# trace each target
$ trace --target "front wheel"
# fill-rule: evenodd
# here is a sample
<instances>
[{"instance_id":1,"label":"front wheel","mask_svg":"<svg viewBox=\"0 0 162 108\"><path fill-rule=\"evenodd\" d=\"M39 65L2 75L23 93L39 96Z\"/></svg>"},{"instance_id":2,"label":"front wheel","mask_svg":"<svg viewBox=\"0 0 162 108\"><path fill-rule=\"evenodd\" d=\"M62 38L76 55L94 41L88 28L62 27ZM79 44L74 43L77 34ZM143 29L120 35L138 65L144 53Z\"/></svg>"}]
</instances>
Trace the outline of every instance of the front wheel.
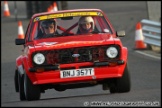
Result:
<instances>
[{"instance_id":1,"label":"front wheel","mask_svg":"<svg viewBox=\"0 0 162 108\"><path fill-rule=\"evenodd\" d=\"M24 89L25 95L27 100L39 100L40 99L40 95L41 93L40 89L38 85L33 85L26 73L25 72L24 79Z\"/></svg>"},{"instance_id":2,"label":"front wheel","mask_svg":"<svg viewBox=\"0 0 162 108\"><path fill-rule=\"evenodd\" d=\"M118 93L129 92L130 91L131 85L129 71L127 65L126 66L124 70L123 76L120 78L116 79L116 81L114 81L113 86L110 87L110 93L120 92Z\"/></svg>"},{"instance_id":3,"label":"front wheel","mask_svg":"<svg viewBox=\"0 0 162 108\"><path fill-rule=\"evenodd\" d=\"M19 90L20 99L21 101L26 100L25 94L24 91L24 75L21 76L19 72L18 74L18 78Z\"/></svg>"}]
</instances>

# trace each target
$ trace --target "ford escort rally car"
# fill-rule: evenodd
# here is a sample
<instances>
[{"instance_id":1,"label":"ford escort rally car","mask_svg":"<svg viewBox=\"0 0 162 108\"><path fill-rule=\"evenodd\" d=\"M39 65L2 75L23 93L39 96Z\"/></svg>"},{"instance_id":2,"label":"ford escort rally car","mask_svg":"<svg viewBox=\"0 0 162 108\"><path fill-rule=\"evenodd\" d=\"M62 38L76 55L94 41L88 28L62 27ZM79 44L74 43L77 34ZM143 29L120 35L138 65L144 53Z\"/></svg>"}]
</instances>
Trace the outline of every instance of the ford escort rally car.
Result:
<instances>
[{"instance_id":1,"label":"ford escort rally car","mask_svg":"<svg viewBox=\"0 0 162 108\"><path fill-rule=\"evenodd\" d=\"M108 90L112 93L118 93L129 92L131 87L130 81L130 77L128 67L128 52L127 47L124 47L119 37L125 36L125 31L115 31L106 15L102 10L98 9L75 9L71 10L64 10L53 12L47 12L35 14L32 17L29 23L24 39L15 39L15 45L23 45L22 54L16 58L16 64L15 75L14 79L16 92L19 92L20 96L20 100L39 100L41 96L41 93L45 93L45 90L50 89L54 89L58 91L64 91L67 89L79 88L84 87L89 87L101 84L103 90ZM92 25L93 30L88 33L81 34L81 30L79 27L81 23L79 22L81 17L91 17ZM43 23L48 20L51 20L55 22L55 30L57 30L56 34L47 35L43 29Z\"/></svg>"}]
</instances>

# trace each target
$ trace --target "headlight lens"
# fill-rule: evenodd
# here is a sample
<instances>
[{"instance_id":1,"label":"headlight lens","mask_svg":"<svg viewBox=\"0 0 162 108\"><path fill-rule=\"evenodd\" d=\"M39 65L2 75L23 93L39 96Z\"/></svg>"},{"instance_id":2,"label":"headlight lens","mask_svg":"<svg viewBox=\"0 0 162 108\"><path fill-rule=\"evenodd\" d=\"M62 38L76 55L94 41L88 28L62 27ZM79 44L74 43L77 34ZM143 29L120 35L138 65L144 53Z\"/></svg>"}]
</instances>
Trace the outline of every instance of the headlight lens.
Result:
<instances>
[{"instance_id":1,"label":"headlight lens","mask_svg":"<svg viewBox=\"0 0 162 108\"><path fill-rule=\"evenodd\" d=\"M42 53L38 53L34 55L33 59L35 63L39 65L44 63L45 59L45 57Z\"/></svg>"},{"instance_id":2,"label":"headlight lens","mask_svg":"<svg viewBox=\"0 0 162 108\"><path fill-rule=\"evenodd\" d=\"M118 51L116 47L109 47L106 51L106 55L110 58L114 58L118 55Z\"/></svg>"}]
</instances>

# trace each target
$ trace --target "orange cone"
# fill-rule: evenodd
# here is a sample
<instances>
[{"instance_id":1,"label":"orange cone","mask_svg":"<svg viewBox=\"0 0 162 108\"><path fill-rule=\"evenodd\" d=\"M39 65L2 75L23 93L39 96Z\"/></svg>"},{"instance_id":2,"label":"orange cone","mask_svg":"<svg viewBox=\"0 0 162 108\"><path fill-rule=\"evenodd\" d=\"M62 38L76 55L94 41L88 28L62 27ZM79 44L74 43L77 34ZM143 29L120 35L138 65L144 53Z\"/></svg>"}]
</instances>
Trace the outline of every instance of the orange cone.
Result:
<instances>
[{"instance_id":1,"label":"orange cone","mask_svg":"<svg viewBox=\"0 0 162 108\"><path fill-rule=\"evenodd\" d=\"M4 15L5 17L9 17L10 15L8 4L8 2L6 1L4 1Z\"/></svg>"},{"instance_id":2,"label":"orange cone","mask_svg":"<svg viewBox=\"0 0 162 108\"><path fill-rule=\"evenodd\" d=\"M53 10L52 4L51 6L50 6L47 8L47 12L52 12Z\"/></svg>"},{"instance_id":3,"label":"orange cone","mask_svg":"<svg viewBox=\"0 0 162 108\"><path fill-rule=\"evenodd\" d=\"M58 11L57 5L55 1L53 4L53 11Z\"/></svg>"},{"instance_id":4,"label":"orange cone","mask_svg":"<svg viewBox=\"0 0 162 108\"><path fill-rule=\"evenodd\" d=\"M135 38L135 49L146 49L147 46L146 45L144 42L144 37L142 31L141 23L139 21L136 25Z\"/></svg>"},{"instance_id":5,"label":"orange cone","mask_svg":"<svg viewBox=\"0 0 162 108\"><path fill-rule=\"evenodd\" d=\"M20 39L24 39L25 36L24 35L23 27L22 26L22 22L20 21L18 21L18 38Z\"/></svg>"},{"instance_id":6,"label":"orange cone","mask_svg":"<svg viewBox=\"0 0 162 108\"><path fill-rule=\"evenodd\" d=\"M49 8L50 12L53 12L53 7L52 4Z\"/></svg>"}]
</instances>

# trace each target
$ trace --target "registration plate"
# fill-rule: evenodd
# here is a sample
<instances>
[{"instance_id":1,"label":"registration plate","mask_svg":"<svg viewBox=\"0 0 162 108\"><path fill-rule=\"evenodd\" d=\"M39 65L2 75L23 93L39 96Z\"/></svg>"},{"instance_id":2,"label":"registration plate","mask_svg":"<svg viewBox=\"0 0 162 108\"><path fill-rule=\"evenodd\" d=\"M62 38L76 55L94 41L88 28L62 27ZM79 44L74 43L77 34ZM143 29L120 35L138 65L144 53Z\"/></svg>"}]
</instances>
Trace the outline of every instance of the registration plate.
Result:
<instances>
[{"instance_id":1,"label":"registration plate","mask_svg":"<svg viewBox=\"0 0 162 108\"><path fill-rule=\"evenodd\" d=\"M67 70L64 70L60 71L60 77L63 78L75 77L86 76L90 76L94 75L94 68L84 68L82 69Z\"/></svg>"}]
</instances>

